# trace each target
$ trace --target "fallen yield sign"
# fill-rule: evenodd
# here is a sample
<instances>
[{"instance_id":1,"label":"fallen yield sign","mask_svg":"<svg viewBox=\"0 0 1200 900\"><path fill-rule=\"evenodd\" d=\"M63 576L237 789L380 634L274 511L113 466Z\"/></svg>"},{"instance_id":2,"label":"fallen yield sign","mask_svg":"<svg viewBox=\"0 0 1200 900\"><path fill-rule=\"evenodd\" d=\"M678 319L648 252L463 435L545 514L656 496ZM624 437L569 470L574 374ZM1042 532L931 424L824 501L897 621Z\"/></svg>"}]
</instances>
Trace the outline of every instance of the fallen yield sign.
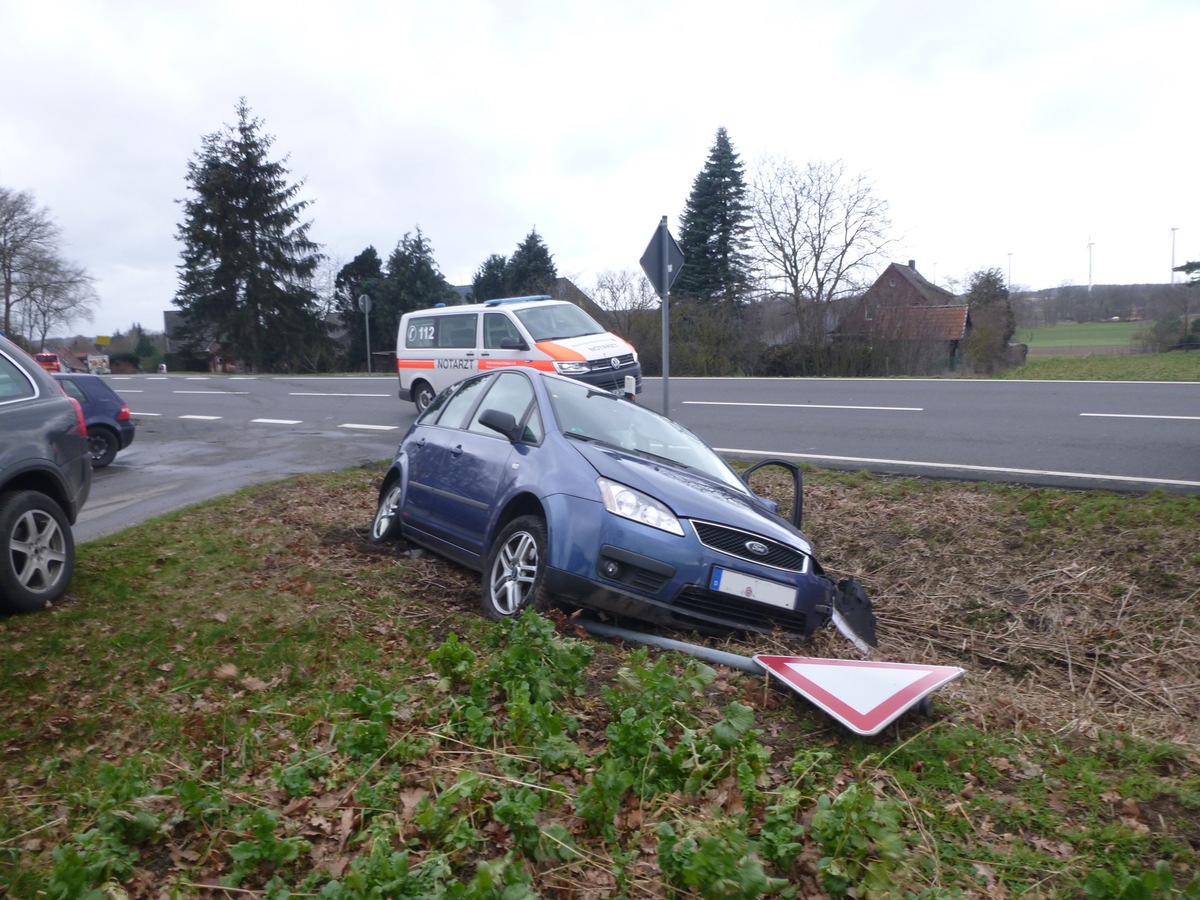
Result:
<instances>
[{"instance_id":1,"label":"fallen yield sign","mask_svg":"<svg viewBox=\"0 0 1200 900\"><path fill-rule=\"evenodd\" d=\"M856 733L867 736L876 734L902 714L939 688L963 675L965 671L958 667L785 656L758 655L753 658L770 673Z\"/></svg>"}]
</instances>

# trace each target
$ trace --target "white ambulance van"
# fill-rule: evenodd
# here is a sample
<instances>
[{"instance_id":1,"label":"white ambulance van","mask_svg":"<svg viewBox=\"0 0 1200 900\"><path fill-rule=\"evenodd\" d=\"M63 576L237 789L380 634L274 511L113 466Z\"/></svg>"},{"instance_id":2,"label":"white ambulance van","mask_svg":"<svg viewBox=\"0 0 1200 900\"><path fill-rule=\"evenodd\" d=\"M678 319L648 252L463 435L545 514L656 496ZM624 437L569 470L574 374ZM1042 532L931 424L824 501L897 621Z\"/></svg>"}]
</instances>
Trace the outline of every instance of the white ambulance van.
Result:
<instances>
[{"instance_id":1,"label":"white ambulance van","mask_svg":"<svg viewBox=\"0 0 1200 900\"><path fill-rule=\"evenodd\" d=\"M488 300L477 304L438 307L402 315L399 327L396 352L400 399L412 401L423 412L439 391L473 372L515 365L525 365L569 376L607 390L625 391L627 377L633 377L637 393L642 389L641 369L634 346L607 331L576 304L541 295Z\"/></svg>"}]
</instances>

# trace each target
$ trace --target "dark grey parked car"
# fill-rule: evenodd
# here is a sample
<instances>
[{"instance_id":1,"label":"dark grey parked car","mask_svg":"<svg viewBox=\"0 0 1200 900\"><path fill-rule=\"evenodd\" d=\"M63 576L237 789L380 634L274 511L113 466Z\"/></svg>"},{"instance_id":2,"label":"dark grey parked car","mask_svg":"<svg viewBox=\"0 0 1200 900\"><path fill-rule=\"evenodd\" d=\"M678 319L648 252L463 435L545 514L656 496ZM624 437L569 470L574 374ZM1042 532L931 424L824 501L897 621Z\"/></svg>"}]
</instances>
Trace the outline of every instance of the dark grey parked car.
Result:
<instances>
[{"instance_id":1,"label":"dark grey parked car","mask_svg":"<svg viewBox=\"0 0 1200 900\"><path fill-rule=\"evenodd\" d=\"M75 547L71 529L90 491L92 471L85 421L79 404L66 396L56 380L30 356L7 339L0 336L0 609L11 612L34 611L61 597L67 589L74 571Z\"/></svg>"}]
</instances>

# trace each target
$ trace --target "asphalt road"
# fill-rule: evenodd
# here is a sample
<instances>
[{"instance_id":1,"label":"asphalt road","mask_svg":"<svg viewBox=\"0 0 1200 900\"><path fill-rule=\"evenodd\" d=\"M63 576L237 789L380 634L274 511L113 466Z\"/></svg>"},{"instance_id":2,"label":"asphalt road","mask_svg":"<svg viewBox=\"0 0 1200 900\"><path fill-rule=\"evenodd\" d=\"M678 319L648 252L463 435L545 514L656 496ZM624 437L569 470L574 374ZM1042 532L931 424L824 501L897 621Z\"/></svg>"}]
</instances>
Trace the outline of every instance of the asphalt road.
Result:
<instances>
[{"instance_id":1,"label":"asphalt road","mask_svg":"<svg viewBox=\"0 0 1200 900\"><path fill-rule=\"evenodd\" d=\"M1090 487L1137 491L1155 488L1200 494L1200 383L1143 383L885 379L672 379L668 385L672 416L730 456L780 456L830 467L1083 488ZM390 458L416 410L397 398L394 376L322 377L141 375L110 377L110 382L131 407L139 427L135 441L109 468L96 471L92 493L75 529L77 541L91 540L167 511L253 484L301 473L334 470ZM662 412L662 380L647 379L640 402Z\"/></svg>"}]
</instances>

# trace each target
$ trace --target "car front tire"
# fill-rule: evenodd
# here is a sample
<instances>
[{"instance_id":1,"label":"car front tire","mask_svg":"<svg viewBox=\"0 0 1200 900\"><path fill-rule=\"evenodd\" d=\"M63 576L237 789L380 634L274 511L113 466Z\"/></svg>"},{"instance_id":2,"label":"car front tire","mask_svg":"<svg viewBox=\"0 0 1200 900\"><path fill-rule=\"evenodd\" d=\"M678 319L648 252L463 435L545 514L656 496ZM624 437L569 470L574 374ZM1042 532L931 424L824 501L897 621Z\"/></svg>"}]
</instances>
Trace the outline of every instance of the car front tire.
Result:
<instances>
[{"instance_id":1,"label":"car front tire","mask_svg":"<svg viewBox=\"0 0 1200 900\"><path fill-rule=\"evenodd\" d=\"M517 616L527 608L542 610L548 605L544 590L548 540L545 521L537 516L522 516L509 523L500 533L489 550L483 572L482 610L487 617L496 620Z\"/></svg>"},{"instance_id":2,"label":"car front tire","mask_svg":"<svg viewBox=\"0 0 1200 900\"><path fill-rule=\"evenodd\" d=\"M14 491L0 495L0 539L3 551L0 561L0 600L9 612L29 612L41 609L62 596L69 586L73 573L75 558L75 547L69 521L57 503L47 495L34 491Z\"/></svg>"},{"instance_id":3,"label":"car front tire","mask_svg":"<svg viewBox=\"0 0 1200 900\"><path fill-rule=\"evenodd\" d=\"M376 543L380 543L394 540L400 536L401 510L405 493L402 482L398 477L381 495L372 527L371 540Z\"/></svg>"},{"instance_id":4,"label":"car front tire","mask_svg":"<svg viewBox=\"0 0 1200 900\"><path fill-rule=\"evenodd\" d=\"M114 459L119 449L119 443L116 435L108 429L97 425L88 431L88 448L93 468L101 468L110 464Z\"/></svg>"}]
</instances>

